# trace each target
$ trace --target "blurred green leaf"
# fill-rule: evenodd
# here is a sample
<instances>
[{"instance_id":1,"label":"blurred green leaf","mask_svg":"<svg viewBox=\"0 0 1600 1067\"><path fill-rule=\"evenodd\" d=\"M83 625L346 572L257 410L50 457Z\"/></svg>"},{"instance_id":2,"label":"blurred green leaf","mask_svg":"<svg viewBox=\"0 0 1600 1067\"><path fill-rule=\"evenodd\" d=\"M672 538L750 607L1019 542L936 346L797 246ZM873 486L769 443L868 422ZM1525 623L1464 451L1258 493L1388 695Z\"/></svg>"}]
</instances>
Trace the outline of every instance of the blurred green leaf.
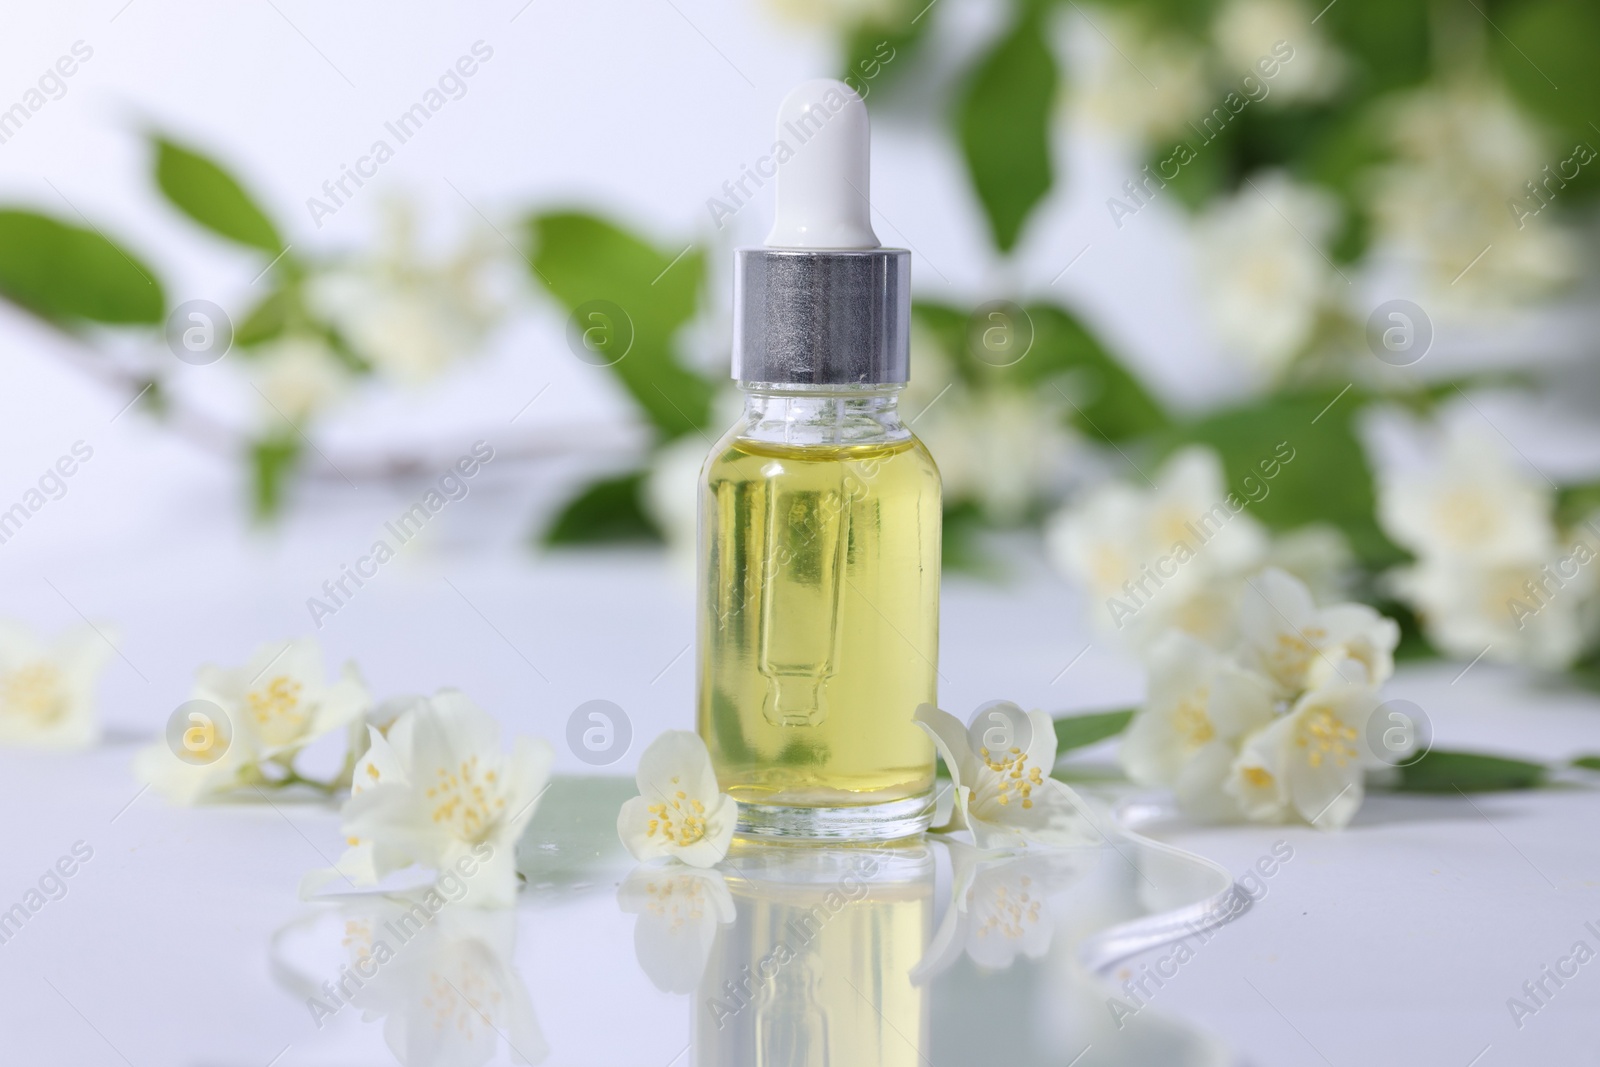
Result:
<instances>
[{"instance_id":1,"label":"blurred green leaf","mask_svg":"<svg viewBox=\"0 0 1600 1067\"><path fill-rule=\"evenodd\" d=\"M660 252L642 239L597 216L570 212L536 215L527 222L535 251L530 262L536 276L570 313L595 300L607 301L622 309L631 330L631 343L610 367L657 428L668 438L706 427L715 389L707 379L681 366L674 356L673 334L694 316L705 271L704 255L696 248L675 254Z\"/></svg>"},{"instance_id":2,"label":"blurred green leaf","mask_svg":"<svg viewBox=\"0 0 1600 1067\"><path fill-rule=\"evenodd\" d=\"M944 507L941 540L941 568L946 573L960 573L988 579L998 578L1001 574L1000 563L983 547L982 536L987 528L981 508L976 502L968 500L949 500Z\"/></svg>"},{"instance_id":3,"label":"blurred green leaf","mask_svg":"<svg viewBox=\"0 0 1600 1067\"><path fill-rule=\"evenodd\" d=\"M1150 161L1150 171L1161 177L1173 173L1173 167L1178 166L1177 174L1169 179L1161 194L1171 191L1177 203L1192 211L1197 211L1222 192L1233 187L1238 182L1238 171L1229 148L1228 133L1224 132L1218 139L1196 149L1190 148L1196 154L1189 162L1180 164L1181 153L1175 153L1176 143L1156 148ZM1128 222L1124 216L1117 219L1119 229Z\"/></svg>"},{"instance_id":4,"label":"blurred green leaf","mask_svg":"<svg viewBox=\"0 0 1600 1067\"><path fill-rule=\"evenodd\" d=\"M1053 304L1034 304L1022 309L1026 319L996 310L998 327L1032 333L1031 345L1017 361L1004 366L988 363L976 354L983 348L982 333L992 324L971 311L932 301L917 301L912 309L916 321L952 360L965 383L979 388L1016 387L1042 391L1051 401L1065 403L1071 423L1092 439L1118 442L1166 428L1171 420L1161 404L1137 377L1127 370L1075 315Z\"/></svg>"},{"instance_id":5,"label":"blurred green leaf","mask_svg":"<svg viewBox=\"0 0 1600 1067\"><path fill-rule=\"evenodd\" d=\"M569 545L644 541L661 542L663 534L642 507L641 495L645 474L641 471L600 480L586 487L564 506L544 534L542 540L546 545Z\"/></svg>"},{"instance_id":6,"label":"blurred green leaf","mask_svg":"<svg viewBox=\"0 0 1600 1067\"><path fill-rule=\"evenodd\" d=\"M1545 161L1555 168L1579 141L1600 150L1600 61L1600 8L1591 0L1533 0L1516 4L1495 19L1503 33L1489 32L1506 80L1518 99L1538 116L1560 139L1551 149L1557 154ZM1560 197L1600 190L1600 161L1592 161L1580 168L1576 180L1579 189L1561 189ZM1527 179L1539 181L1541 174L1529 174Z\"/></svg>"},{"instance_id":7,"label":"blurred green leaf","mask_svg":"<svg viewBox=\"0 0 1600 1067\"><path fill-rule=\"evenodd\" d=\"M1341 91L1346 100L1364 100L1394 89L1415 85L1428 77L1432 43L1430 22L1435 8L1419 0L1340 0L1328 6L1318 19L1318 27L1333 37L1352 64ZM1474 17L1470 10L1440 11L1440 19L1456 16Z\"/></svg>"},{"instance_id":8,"label":"blurred green leaf","mask_svg":"<svg viewBox=\"0 0 1600 1067\"><path fill-rule=\"evenodd\" d=\"M1024 3L1018 23L981 58L963 90L955 115L957 135L971 179L987 218L997 247L1005 253L1015 245L1026 217L1052 186L1052 168L1049 137L1057 84L1056 65L1043 34L1043 15L1039 5Z\"/></svg>"},{"instance_id":9,"label":"blurred green leaf","mask_svg":"<svg viewBox=\"0 0 1600 1067\"><path fill-rule=\"evenodd\" d=\"M970 313L948 304L925 300L915 300L912 307L913 319L916 325L928 331L941 350L959 364L956 369L970 380L971 374L970 360L965 358ZM917 367L912 367L912 374L917 373Z\"/></svg>"},{"instance_id":10,"label":"blurred green leaf","mask_svg":"<svg viewBox=\"0 0 1600 1067\"><path fill-rule=\"evenodd\" d=\"M235 329L234 344L243 349L262 344L281 336L288 324L296 297L289 289L280 288L269 294L248 313Z\"/></svg>"},{"instance_id":11,"label":"blurred green leaf","mask_svg":"<svg viewBox=\"0 0 1600 1067\"><path fill-rule=\"evenodd\" d=\"M84 321L113 324L160 324L165 316L164 292L151 271L125 250L97 232L73 226L39 214L17 210L0 210L0 296L54 322L71 323Z\"/></svg>"},{"instance_id":12,"label":"blurred green leaf","mask_svg":"<svg viewBox=\"0 0 1600 1067\"><path fill-rule=\"evenodd\" d=\"M170 202L196 222L220 236L276 255L283 250L283 242L272 222L236 179L217 163L193 150L156 136L152 141L156 152L155 175L158 186Z\"/></svg>"},{"instance_id":13,"label":"blurred green leaf","mask_svg":"<svg viewBox=\"0 0 1600 1067\"><path fill-rule=\"evenodd\" d=\"M1594 771L1600 771L1600 756L1584 756L1573 759L1571 763L1575 766Z\"/></svg>"},{"instance_id":14,"label":"blurred green leaf","mask_svg":"<svg viewBox=\"0 0 1600 1067\"><path fill-rule=\"evenodd\" d=\"M1341 263L1353 262L1364 253L1370 240L1371 220L1368 211L1370 193L1367 184L1376 166L1387 161L1391 155L1380 117L1387 113L1380 108L1346 109L1321 125L1317 137L1310 142L1298 167L1303 177L1333 191L1340 199L1343 210L1340 231L1335 238L1329 252Z\"/></svg>"},{"instance_id":15,"label":"blurred green leaf","mask_svg":"<svg viewBox=\"0 0 1600 1067\"><path fill-rule=\"evenodd\" d=\"M1600 481L1562 487L1557 493L1557 521L1560 525L1565 526L1586 522L1600 510Z\"/></svg>"},{"instance_id":16,"label":"blurred green leaf","mask_svg":"<svg viewBox=\"0 0 1600 1067\"><path fill-rule=\"evenodd\" d=\"M1054 305L1035 304L1025 308L1035 331L1033 348L1015 367L1021 381L1047 383L1053 399L1067 399L1074 424L1089 437L1117 442L1167 428L1171 419L1151 392L1072 314ZM1011 368L984 367L986 371L1000 375Z\"/></svg>"},{"instance_id":17,"label":"blurred green leaf","mask_svg":"<svg viewBox=\"0 0 1600 1067\"><path fill-rule=\"evenodd\" d=\"M842 70L839 76L864 99L869 99L873 93L881 91L905 73L912 63L912 58L932 22L921 2L900 4L900 9L891 20L870 19L858 24L846 33L843 44Z\"/></svg>"},{"instance_id":18,"label":"blurred green leaf","mask_svg":"<svg viewBox=\"0 0 1600 1067\"><path fill-rule=\"evenodd\" d=\"M1221 5L1219 0L1102 0L1094 6L1116 7L1131 13L1145 22L1151 31L1166 34L1175 34L1188 38L1195 43L1204 43L1211 28L1216 9Z\"/></svg>"},{"instance_id":19,"label":"blurred green leaf","mask_svg":"<svg viewBox=\"0 0 1600 1067\"><path fill-rule=\"evenodd\" d=\"M1395 621L1399 628L1400 638L1392 656L1398 662L1423 662L1442 658L1440 653L1428 640L1414 610L1408 605L1381 595L1373 596L1373 606L1382 614Z\"/></svg>"},{"instance_id":20,"label":"blurred green leaf","mask_svg":"<svg viewBox=\"0 0 1600 1067\"><path fill-rule=\"evenodd\" d=\"M1131 721L1134 711L1130 709L1117 711L1058 717L1054 718L1054 728L1057 740L1057 757L1071 750L1088 746L1122 733Z\"/></svg>"},{"instance_id":21,"label":"blurred green leaf","mask_svg":"<svg viewBox=\"0 0 1600 1067\"><path fill-rule=\"evenodd\" d=\"M266 438L252 443L249 456L252 475L252 500L254 517L259 521L271 520L280 513L285 502L287 489L301 458L301 442L297 436L286 435Z\"/></svg>"},{"instance_id":22,"label":"blurred green leaf","mask_svg":"<svg viewBox=\"0 0 1600 1067\"><path fill-rule=\"evenodd\" d=\"M1431 750L1415 761L1400 768L1400 782L1395 788L1400 791L1429 793L1480 792L1534 788L1543 784L1548 769L1541 764L1477 753Z\"/></svg>"},{"instance_id":23,"label":"blurred green leaf","mask_svg":"<svg viewBox=\"0 0 1600 1067\"><path fill-rule=\"evenodd\" d=\"M1375 487L1365 452L1352 426L1363 398L1352 388L1346 394L1332 390L1273 396L1207 416L1168 435L1166 452L1192 442L1215 448L1222 458L1230 489L1251 502L1248 511L1275 531L1286 531L1320 521L1336 526L1346 535L1357 558L1369 567L1382 568L1404 560L1404 554L1385 537L1375 522ZM1276 477L1264 476L1276 464Z\"/></svg>"}]
</instances>

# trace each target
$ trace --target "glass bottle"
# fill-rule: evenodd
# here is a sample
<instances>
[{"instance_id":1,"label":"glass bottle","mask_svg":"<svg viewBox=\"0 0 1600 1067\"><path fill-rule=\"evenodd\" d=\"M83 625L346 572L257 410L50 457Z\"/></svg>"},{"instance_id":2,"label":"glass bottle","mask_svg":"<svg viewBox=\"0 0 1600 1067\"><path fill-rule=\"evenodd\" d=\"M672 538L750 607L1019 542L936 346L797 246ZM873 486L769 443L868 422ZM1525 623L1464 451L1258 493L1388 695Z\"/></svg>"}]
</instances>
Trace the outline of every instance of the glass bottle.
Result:
<instances>
[{"instance_id":1,"label":"glass bottle","mask_svg":"<svg viewBox=\"0 0 1600 1067\"><path fill-rule=\"evenodd\" d=\"M839 82L817 81L797 88L780 110L779 134L810 122L818 131L779 172L778 222L766 246L736 252L733 376L747 398L744 415L713 449L701 476L699 507L698 727L709 748L721 787L740 802L740 831L752 835L822 839L886 839L921 832L930 817L934 748L911 717L920 703L935 703L942 492L935 462L899 416L898 398L909 376L910 253L878 247L865 208L867 126L864 104ZM843 181L854 194L828 190Z\"/></svg>"}]
</instances>

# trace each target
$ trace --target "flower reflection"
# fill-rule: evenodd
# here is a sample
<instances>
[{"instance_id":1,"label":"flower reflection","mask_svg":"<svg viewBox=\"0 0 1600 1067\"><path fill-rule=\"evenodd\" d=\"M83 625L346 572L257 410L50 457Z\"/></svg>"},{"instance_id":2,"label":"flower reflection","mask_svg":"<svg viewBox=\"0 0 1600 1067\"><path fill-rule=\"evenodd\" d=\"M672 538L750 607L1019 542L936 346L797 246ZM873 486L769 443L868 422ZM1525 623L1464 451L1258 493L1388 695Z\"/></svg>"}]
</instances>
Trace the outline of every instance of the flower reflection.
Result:
<instances>
[{"instance_id":1,"label":"flower reflection","mask_svg":"<svg viewBox=\"0 0 1600 1067\"><path fill-rule=\"evenodd\" d=\"M700 983L720 927L735 920L734 903L723 876L715 870L701 870L679 866L657 867L640 866L631 873L618 890L618 904L624 913L639 915L634 936L636 955L643 970L660 991L675 994L692 993Z\"/></svg>"},{"instance_id":2,"label":"flower reflection","mask_svg":"<svg viewBox=\"0 0 1600 1067\"><path fill-rule=\"evenodd\" d=\"M273 940L279 980L301 996L319 1029L353 1008L367 1024L382 1019L385 1043L403 1067L481 1067L497 1054L501 1040L505 1041L515 1062L533 1064L544 1060L549 1052L526 988L511 961L516 931L516 913L457 906L448 902L431 910L422 893L403 895L363 895L331 912L322 909L282 929ZM335 919L339 933L337 951L333 952L327 924ZM308 944L296 944L296 934L311 934Z\"/></svg>"},{"instance_id":3,"label":"flower reflection","mask_svg":"<svg viewBox=\"0 0 1600 1067\"><path fill-rule=\"evenodd\" d=\"M1100 858L1101 849L1091 848L1001 856L983 853L958 841L947 841L953 869L951 900L939 929L910 977L917 985L926 984L965 954L981 968L993 971L1008 969L1020 955L1034 960L1043 957L1050 948L1053 926L1048 897L1078 879Z\"/></svg>"}]
</instances>

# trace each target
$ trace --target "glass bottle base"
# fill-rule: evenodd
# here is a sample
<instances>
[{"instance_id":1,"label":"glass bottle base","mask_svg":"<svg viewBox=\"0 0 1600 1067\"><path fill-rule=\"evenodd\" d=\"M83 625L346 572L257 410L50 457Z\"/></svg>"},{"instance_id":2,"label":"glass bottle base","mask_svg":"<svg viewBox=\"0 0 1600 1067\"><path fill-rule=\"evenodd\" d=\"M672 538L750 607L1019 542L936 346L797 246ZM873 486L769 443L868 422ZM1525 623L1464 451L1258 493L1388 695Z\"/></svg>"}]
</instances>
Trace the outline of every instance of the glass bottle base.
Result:
<instances>
[{"instance_id":1,"label":"glass bottle base","mask_svg":"<svg viewBox=\"0 0 1600 1067\"><path fill-rule=\"evenodd\" d=\"M739 818L736 832L742 836L763 840L842 842L859 841L886 841L915 836L929 829L934 810L934 796L931 791L917 796L883 803L833 807L811 806L786 806L738 802Z\"/></svg>"}]
</instances>

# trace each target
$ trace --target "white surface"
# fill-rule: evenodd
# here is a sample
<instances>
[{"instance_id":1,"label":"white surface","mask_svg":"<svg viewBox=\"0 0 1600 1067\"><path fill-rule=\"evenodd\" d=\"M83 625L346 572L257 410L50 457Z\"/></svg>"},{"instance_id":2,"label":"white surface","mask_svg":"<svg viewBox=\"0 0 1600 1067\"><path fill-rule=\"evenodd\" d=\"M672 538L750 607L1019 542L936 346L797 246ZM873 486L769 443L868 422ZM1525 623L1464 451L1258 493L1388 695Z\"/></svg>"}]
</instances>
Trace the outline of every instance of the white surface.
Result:
<instances>
[{"instance_id":1,"label":"white surface","mask_svg":"<svg viewBox=\"0 0 1600 1067\"><path fill-rule=\"evenodd\" d=\"M1595 791L1575 787L1522 795L1371 798L1349 831L1331 835L1296 826L1189 830L1170 837L1242 874L1280 840L1294 848L1255 907L1211 941L1153 999L1157 1012L1214 1034L1250 1064L1468 1062L1488 1045L1481 1063L1573 1062L1592 1045L1600 972L1589 965L1518 1032L1505 1005L1521 986L1600 924L1600 856L1594 842ZM269 982L265 939L300 911L295 884L339 849L335 815L315 807L172 809L134 784L125 743L82 755L0 753L0 802L7 812L0 901L8 904L79 839L95 856L0 955L0 1026L9 1047L82 1065L123 1063L89 1023L133 1063L264 1064L288 1044L281 1067L326 1063L333 1051L383 1063L378 1032L341 1019L337 1031L311 1031L304 1007ZM457 683L501 717L507 728L560 739L566 715L585 698L613 698L633 717L636 738L689 722L688 588L658 558L601 556L540 563L486 552L422 561L374 584L323 632L330 649L357 657L377 694ZM181 698L193 663L204 656L239 659L258 635L305 629L298 594L323 566L314 553L295 553L292 531L279 546L151 553L133 580L111 563L56 575L63 590L128 635L107 679L107 719L119 733L152 733ZM558 1063L665 1062L687 1042L687 1007L644 981L608 891L563 901L546 895L519 910L516 958ZM1138 675L1095 644L1064 676L1059 673L1086 643L1069 591L1024 559L1015 564L1030 580L1008 589L957 579L946 584L943 702L959 711L1000 695L1056 710L1109 706L1135 696ZM1549 759L1595 749L1600 700L1540 691L1481 663L1452 685L1459 666L1405 674L1390 689L1426 709L1441 747L1485 747ZM604 1004L574 1004L570 974L602 969ZM52 591L25 583L30 616L67 615ZM1129 974L1164 955L1160 949L1127 964ZM1058 1037L1070 1057L1075 1030ZM564 752L564 769L584 769Z\"/></svg>"}]
</instances>

